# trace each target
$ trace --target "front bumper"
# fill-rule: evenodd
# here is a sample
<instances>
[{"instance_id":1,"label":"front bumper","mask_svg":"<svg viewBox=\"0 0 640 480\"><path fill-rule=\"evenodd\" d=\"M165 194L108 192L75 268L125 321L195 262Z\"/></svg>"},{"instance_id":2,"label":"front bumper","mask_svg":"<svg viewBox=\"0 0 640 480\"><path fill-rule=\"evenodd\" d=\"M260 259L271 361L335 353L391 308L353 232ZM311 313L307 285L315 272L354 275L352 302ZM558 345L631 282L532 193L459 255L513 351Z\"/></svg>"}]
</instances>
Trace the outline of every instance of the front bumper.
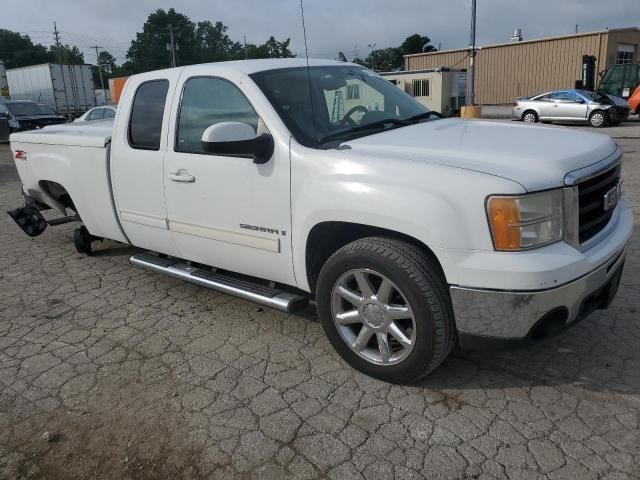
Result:
<instances>
[{"instance_id":1,"label":"front bumper","mask_svg":"<svg viewBox=\"0 0 640 480\"><path fill-rule=\"evenodd\" d=\"M502 340L516 345L557 333L585 318L595 310L607 308L615 296L623 269L626 249L613 256L613 258L591 273L570 283L555 288L539 291L496 291L451 287L451 298L463 348L474 349L476 345L485 342L498 344L497 340Z\"/></svg>"},{"instance_id":2,"label":"front bumper","mask_svg":"<svg viewBox=\"0 0 640 480\"><path fill-rule=\"evenodd\" d=\"M557 332L576 324L597 309L607 308L615 296L622 272L629 239L633 229L633 216L623 196L606 236L583 252L563 243L524 253L483 256L480 262L463 260L459 263L481 267L484 277L470 275L475 269L464 268L465 277L474 279L474 283L464 285L450 278L450 291L460 343L464 349L497 349L510 348Z\"/></svg>"}]
</instances>

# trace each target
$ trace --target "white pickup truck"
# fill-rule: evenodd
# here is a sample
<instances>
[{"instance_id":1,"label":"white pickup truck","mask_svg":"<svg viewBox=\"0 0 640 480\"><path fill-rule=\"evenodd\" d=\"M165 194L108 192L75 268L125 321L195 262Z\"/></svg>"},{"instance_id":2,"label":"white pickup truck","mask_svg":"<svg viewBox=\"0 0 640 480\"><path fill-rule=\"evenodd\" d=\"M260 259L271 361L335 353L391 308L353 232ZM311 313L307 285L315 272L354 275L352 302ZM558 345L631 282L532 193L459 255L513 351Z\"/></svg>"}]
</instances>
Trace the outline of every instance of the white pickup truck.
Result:
<instances>
[{"instance_id":1,"label":"white pickup truck","mask_svg":"<svg viewBox=\"0 0 640 480\"><path fill-rule=\"evenodd\" d=\"M30 236L39 234L48 225L81 220L75 238L78 251L90 253L92 239L108 238L148 250L130 258L132 264L289 312L314 299L324 330L335 349L353 367L382 380L402 383L416 381L437 367L454 348L497 348L525 343L553 334L610 304L618 287L633 223L632 213L621 193L621 149L607 136L562 129L442 118L381 77L359 65L329 61L292 59L230 62L183 67L133 76L127 81L114 122L57 126L11 135L11 144L27 204L9 213ZM43 219L40 210L56 209L63 217Z\"/></svg>"}]
</instances>

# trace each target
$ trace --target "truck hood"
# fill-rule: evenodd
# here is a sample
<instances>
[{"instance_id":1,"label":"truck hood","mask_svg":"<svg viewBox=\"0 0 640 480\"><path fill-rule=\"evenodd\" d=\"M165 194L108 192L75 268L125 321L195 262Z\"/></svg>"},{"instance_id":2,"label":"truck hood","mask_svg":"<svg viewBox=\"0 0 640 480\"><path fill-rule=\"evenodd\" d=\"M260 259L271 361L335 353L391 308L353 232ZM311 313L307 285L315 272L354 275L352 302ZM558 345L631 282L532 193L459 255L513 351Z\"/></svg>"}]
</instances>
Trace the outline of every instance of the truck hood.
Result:
<instances>
[{"instance_id":1,"label":"truck hood","mask_svg":"<svg viewBox=\"0 0 640 480\"><path fill-rule=\"evenodd\" d=\"M505 178L520 183L528 192L562 186L567 173L595 163L615 153L618 147L609 136L573 130L568 128L556 128L510 123L446 119L430 121L410 126L394 129L343 143L350 146L353 153L413 161L421 161L484 173Z\"/></svg>"}]
</instances>

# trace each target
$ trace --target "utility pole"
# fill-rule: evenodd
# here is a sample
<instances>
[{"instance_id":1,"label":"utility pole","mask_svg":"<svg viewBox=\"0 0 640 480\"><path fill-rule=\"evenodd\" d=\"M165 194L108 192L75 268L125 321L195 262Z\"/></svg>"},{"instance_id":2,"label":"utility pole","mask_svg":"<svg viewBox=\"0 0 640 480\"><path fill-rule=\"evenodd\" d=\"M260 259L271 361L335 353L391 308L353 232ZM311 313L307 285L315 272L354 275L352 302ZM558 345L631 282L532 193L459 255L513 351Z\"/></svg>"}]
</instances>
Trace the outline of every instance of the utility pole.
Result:
<instances>
[{"instance_id":1,"label":"utility pole","mask_svg":"<svg viewBox=\"0 0 640 480\"><path fill-rule=\"evenodd\" d=\"M368 48L369 46L371 49L371 70L375 70L375 49L376 43L371 43L373 44L368 44Z\"/></svg>"},{"instance_id":2,"label":"utility pole","mask_svg":"<svg viewBox=\"0 0 640 480\"><path fill-rule=\"evenodd\" d=\"M248 55L247 44L246 35L244 35L244 49L245 59L249 58L248 57Z\"/></svg>"},{"instance_id":3,"label":"utility pole","mask_svg":"<svg viewBox=\"0 0 640 480\"><path fill-rule=\"evenodd\" d=\"M170 37L170 42L167 48L170 51L171 55L171 66L172 68L177 66L176 57L176 45L174 36L173 31L172 24L169 24L168 29L169 27Z\"/></svg>"},{"instance_id":4,"label":"utility pole","mask_svg":"<svg viewBox=\"0 0 640 480\"><path fill-rule=\"evenodd\" d=\"M103 46L99 46L95 45L96 46L92 46L89 48L94 48L96 52L96 64L98 68L101 87L103 94L105 104L107 103L106 92L104 84L102 72L101 67L99 61L99 51L102 47Z\"/></svg>"},{"instance_id":5,"label":"utility pole","mask_svg":"<svg viewBox=\"0 0 640 480\"><path fill-rule=\"evenodd\" d=\"M467 105L471 106L475 105L475 67L476 45L476 0L472 0L471 24L470 41L470 50L469 95L467 101Z\"/></svg>"},{"instance_id":6,"label":"utility pole","mask_svg":"<svg viewBox=\"0 0 640 480\"><path fill-rule=\"evenodd\" d=\"M58 47L60 47L60 33L57 29L57 26L55 20L54 23L54 37L55 45Z\"/></svg>"}]
</instances>

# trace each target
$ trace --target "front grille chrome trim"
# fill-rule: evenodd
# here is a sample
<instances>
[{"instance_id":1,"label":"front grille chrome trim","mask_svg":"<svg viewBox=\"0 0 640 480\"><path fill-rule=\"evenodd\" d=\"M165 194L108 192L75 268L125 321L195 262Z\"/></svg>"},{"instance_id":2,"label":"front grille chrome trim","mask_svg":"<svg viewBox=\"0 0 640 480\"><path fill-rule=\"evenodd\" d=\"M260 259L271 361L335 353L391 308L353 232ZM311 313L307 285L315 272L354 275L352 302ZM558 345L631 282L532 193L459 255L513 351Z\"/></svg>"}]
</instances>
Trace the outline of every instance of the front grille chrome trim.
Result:
<instances>
[{"instance_id":1,"label":"front grille chrome trim","mask_svg":"<svg viewBox=\"0 0 640 480\"><path fill-rule=\"evenodd\" d=\"M579 184L604 173L616 167L621 163L622 154L622 150L619 146L615 152L604 159L591 165L568 173L564 178L565 185L570 186L574 186Z\"/></svg>"}]
</instances>

